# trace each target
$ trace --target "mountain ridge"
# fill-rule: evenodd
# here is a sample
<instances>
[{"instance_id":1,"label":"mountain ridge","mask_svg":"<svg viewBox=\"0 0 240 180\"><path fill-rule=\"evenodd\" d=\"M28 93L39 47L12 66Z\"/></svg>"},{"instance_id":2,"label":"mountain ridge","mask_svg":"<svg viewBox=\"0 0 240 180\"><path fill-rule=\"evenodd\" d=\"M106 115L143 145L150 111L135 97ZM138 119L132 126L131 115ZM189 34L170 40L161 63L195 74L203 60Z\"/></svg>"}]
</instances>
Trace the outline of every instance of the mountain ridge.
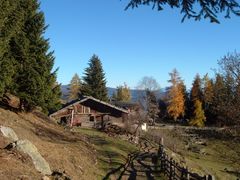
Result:
<instances>
[{"instance_id":1,"label":"mountain ridge","mask_svg":"<svg viewBox=\"0 0 240 180\"><path fill-rule=\"evenodd\" d=\"M131 101L133 102L137 102L140 98L141 100L145 95L145 90L134 89L130 89L132 99L131 97ZM68 99L69 89L69 85L61 85L61 87L62 97L60 97L64 100L67 100ZM161 88L160 90L155 92L155 94L157 98L158 99L159 99L165 95L166 93L165 88ZM107 87L108 92L108 96L111 97L112 97L113 93L116 93L117 92L117 88Z\"/></svg>"}]
</instances>

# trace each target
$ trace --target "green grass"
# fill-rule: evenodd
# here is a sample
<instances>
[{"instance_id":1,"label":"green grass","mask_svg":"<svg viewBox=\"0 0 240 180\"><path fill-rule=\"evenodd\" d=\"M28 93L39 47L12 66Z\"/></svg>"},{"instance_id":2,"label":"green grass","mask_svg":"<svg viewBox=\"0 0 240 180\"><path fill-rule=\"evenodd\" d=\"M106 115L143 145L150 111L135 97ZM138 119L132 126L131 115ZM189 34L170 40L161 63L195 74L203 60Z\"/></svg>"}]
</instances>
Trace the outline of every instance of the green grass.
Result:
<instances>
[{"instance_id":1,"label":"green grass","mask_svg":"<svg viewBox=\"0 0 240 180\"><path fill-rule=\"evenodd\" d=\"M128 154L138 151L138 148L134 145L128 142L115 137L110 137L106 134L96 130L92 129L77 128L76 130L75 128L75 132L78 132L87 136L92 144L93 144L97 152L98 163L98 167L99 167L102 173L98 176L103 177L112 170L116 169L123 164L125 164L128 156Z\"/></svg>"},{"instance_id":2,"label":"green grass","mask_svg":"<svg viewBox=\"0 0 240 180\"><path fill-rule=\"evenodd\" d=\"M234 179L240 178L240 144L229 141L212 140L208 140L208 144L205 148L204 146L205 151L207 154L205 155L201 155L196 153L190 152L186 152L184 153L185 157L194 162L203 170L205 171L209 171L209 173L213 175L218 179L227 179L232 180L230 179L236 180Z\"/></svg>"},{"instance_id":3,"label":"green grass","mask_svg":"<svg viewBox=\"0 0 240 180\"><path fill-rule=\"evenodd\" d=\"M174 130L165 129L161 130L154 130L148 133L148 137L149 136L158 134L165 139L165 146L169 146L171 149L175 149L176 153L181 156L175 156L180 162L183 158L187 165L193 172L199 173L203 175L208 175L206 174L214 175L216 179L219 179L235 180L240 178L240 143L235 141L234 139L228 138L228 140L225 140L211 136L207 137L207 134L205 134L205 137L200 137L205 141L207 145L206 146L193 143L190 143L194 146L200 149L204 150L205 154L194 152L188 149L186 145L189 143L191 138L187 138L182 136L183 132L179 130ZM208 132L203 132L204 133Z\"/></svg>"}]
</instances>

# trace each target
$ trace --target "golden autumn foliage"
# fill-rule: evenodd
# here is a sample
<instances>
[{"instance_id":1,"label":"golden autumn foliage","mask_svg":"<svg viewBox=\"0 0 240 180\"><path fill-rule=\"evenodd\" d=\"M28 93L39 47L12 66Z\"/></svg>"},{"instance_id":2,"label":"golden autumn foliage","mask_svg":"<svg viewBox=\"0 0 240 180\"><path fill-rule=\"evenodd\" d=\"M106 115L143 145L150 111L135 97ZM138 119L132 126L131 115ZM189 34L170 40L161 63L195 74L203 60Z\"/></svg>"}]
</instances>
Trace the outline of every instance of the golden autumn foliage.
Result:
<instances>
[{"instance_id":1,"label":"golden autumn foliage","mask_svg":"<svg viewBox=\"0 0 240 180\"><path fill-rule=\"evenodd\" d=\"M127 102L131 100L131 94L130 89L127 85L125 82L123 86L118 86L117 88L117 92L115 96L116 100L121 101Z\"/></svg>"},{"instance_id":2,"label":"golden autumn foliage","mask_svg":"<svg viewBox=\"0 0 240 180\"><path fill-rule=\"evenodd\" d=\"M185 108L184 90L184 86L183 82L180 77L179 74L175 68L172 73L170 73L168 74L172 77L171 78L169 81L172 85L169 90L168 93L168 104L167 111L170 117L171 117L176 121L180 116L184 116Z\"/></svg>"},{"instance_id":3,"label":"golden autumn foliage","mask_svg":"<svg viewBox=\"0 0 240 180\"><path fill-rule=\"evenodd\" d=\"M77 73L75 73L71 80L70 85L69 91L70 90L69 96L69 100L73 100L78 98L79 96L81 84L81 81Z\"/></svg>"},{"instance_id":4,"label":"golden autumn foliage","mask_svg":"<svg viewBox=\"0 0 240 180\"><path fill-rule=\"evenodd\" d=\"M193 116L189 123L192 126L202 127L206 125L205 124L206 119L204 111L202 107L202 103L198 100L197 99L194 103L194 109Z\"/></svg>"}]
</instances>

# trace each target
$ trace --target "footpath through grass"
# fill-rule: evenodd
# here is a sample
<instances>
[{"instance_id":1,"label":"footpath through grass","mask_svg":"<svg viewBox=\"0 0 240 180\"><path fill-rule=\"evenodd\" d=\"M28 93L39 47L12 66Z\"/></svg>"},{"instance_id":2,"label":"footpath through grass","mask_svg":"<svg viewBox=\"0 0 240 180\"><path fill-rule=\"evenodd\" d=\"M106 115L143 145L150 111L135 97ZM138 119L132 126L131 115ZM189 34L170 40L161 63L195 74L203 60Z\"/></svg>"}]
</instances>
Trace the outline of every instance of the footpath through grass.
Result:
<instances>
[{"instance_id":1,"label":"footpath through grass","mask_svg":"<svg viewBox=\"0 0 240 180\"><path fill-rule=\"evenodd\" d=\"M100 179L106 176L106 174L112 171L117 169L121 166L125 164L126 164L128 158L128 154L132 154L138 151L138 149L135 145L116 137L110 137L106 134L102 132L92 129L77 128L73 131L86 135L94 146L95 147L98 159L98 166L102 172L97 179ZM116 173L112 175L118 177L120 172L116 172Z\"/></svg>"}]
</instances>

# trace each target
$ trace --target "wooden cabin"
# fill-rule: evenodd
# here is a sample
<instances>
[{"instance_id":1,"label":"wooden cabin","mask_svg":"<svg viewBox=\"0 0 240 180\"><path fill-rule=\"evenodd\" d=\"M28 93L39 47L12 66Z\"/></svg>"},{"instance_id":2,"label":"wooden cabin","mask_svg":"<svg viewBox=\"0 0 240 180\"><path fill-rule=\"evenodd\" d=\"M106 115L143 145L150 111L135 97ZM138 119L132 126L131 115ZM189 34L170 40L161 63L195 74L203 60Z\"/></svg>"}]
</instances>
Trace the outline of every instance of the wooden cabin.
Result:
<instances>
[{"instance_id":1,"label":"wooden cabin","mask_svg":"<svg viewBox=\"0 0 240 180\"><path fill-rule=\"evenodd\" d=\"M89 96L84 96L81 98L73 101L67 104L61 109L50 115L50 117L57 121L61 124L72 126L94 127L99 128L99 127L103 127L104 123L110 122L113 123L117 124L119 123L123 123L124 121L128 116L128 111L122 108L113 105L108 103Z\"/></svg>"}]
</instances>

